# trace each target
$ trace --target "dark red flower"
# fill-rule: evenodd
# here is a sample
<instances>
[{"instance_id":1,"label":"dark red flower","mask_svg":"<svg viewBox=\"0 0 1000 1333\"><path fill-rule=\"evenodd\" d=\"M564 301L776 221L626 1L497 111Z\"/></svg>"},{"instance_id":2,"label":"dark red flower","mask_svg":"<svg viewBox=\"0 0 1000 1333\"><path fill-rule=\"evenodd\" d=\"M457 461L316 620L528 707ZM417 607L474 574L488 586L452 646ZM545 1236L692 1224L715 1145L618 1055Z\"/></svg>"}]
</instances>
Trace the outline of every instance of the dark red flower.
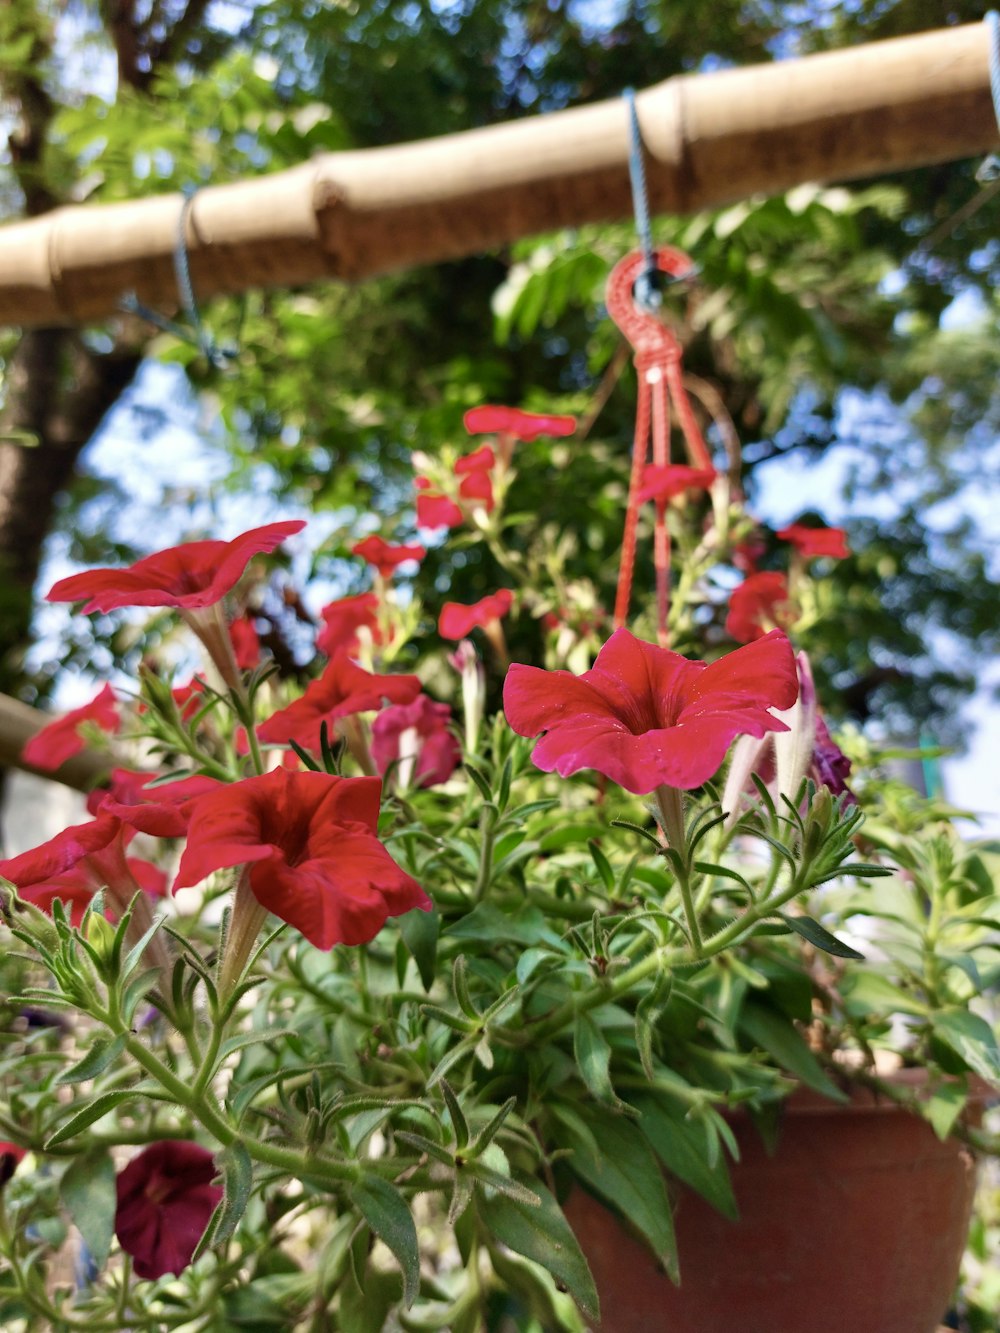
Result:
<instances>
[{"instance_id":1,"label":"dark red flower","mask_svg":"<svg viewBox=\"0 0 1000 1333\"><path fill-rule=\"evenodd\" d=\"M26 1154L24 1149L12 1142L0 1140L0 1188L9 1181L20 1162Z\"/></svg>"},{"instance_id":2,"label":"dark red flower","mask_svg":"<svg viewBox=\"0 0 1000 1333\"><path fill-rule=\"evenodd\" d=\"M418 527L430 530L443 527L454 528L464 523L464 515L460 507L451 499L433 488L433 484L427 477L417 476L414 481L418 491L416 502L416 515Z\"/></svg>"},{"instance_id":3,"label":"dark red flower","mask_svg":"<svg viewBox=\"0 0 1000 1333\"><path fill-rule=\"evenodd\" d=\"M787 626L795 618L789 600L789 591L786 576L779 572L762 572L751 575L731 593L725 631L737 642L745 644L762 637L774 626Z\"/></svg>"},{"instance_id":4,"label":"dark red flower","mask_svg":"<svg viewBox=\"0 0 1000 1333\"><path fill-rule=\"evenodd\" d=\"M809 527L799 524L792 524L776 532L777 537L794 545L797 551L806 559L824 557L839 559L846 558L850 553L846 540L845 530L838 527Z\"/></svg>"},{"instance_id":5,"label":"dark red flower","mask_svg":"<svg viewBox=\"0 0 1000 1333\"><path fill-rule=\"evenodd\" d=\"M324 607L321 613L324 625L317 637L316 649L331 658L341 648L353 657L359 650L359 629L368 629L375 645L382 641L378 626L378 597L373 591L336 600Z\"/></svg>"},{"instance_id":6,"label":"dark red flower","mask_svg":"<svg viewBox=\"0 0 1000 1333\"><path fill-rule=\"evenodd\" d=\"M344 651L336 654L320 677L309 684L300 699L275 713L257 728L257 734L261 741L281 744L293 740L304 747L316 751L320 749L320 729L323 722L331 723L356 713L380 709L387 700L393 703L411 703L420 692L420 680L414 675L372 674L351 661Z\"/></svg>"},{"instance_id":7,"label":"dark red flower","mask_svg":"<svg viewBox=\"0 0 1000 1333\"><path fill-rule=\"evenodd\" d=\"M509 668L504 687L504 707L508 722L517 733L529 736L545 733L532 752L536 766L566 776L590 767L635 794L647 794L660 785L684 789L696 788L715 774L735 736L788 729L768 710L791 707L798 692L795 660L787 638L779 631L706 665L641 641L622 627L603 646L592 669L578 677L565 670L552 672L517 664Z\"/></svg>"},{"instance_id":8,"label":"dark red flower","mask_svg":"<svg viewBox=\"0 0 1000 1333\"><path fill-rule=\"evenodd\" d=\"M572 435L576 429L576 419L570 416L536 414L505 406L483 405L465 413L464 420L465 429L470 434L507 434L522 442L532 442L540 436L563 437Z\"/></svg>"},{"instance_id":9,"label":"dark red flower","mask_svg":"<svg viewBox=\"0 0 1000 1333\"><path fill-rule=\"evenodd\" d=\"M153 1280L167 1274L179 1274L189 1265L198 1242L223 1194L222 1188L212 1183L216 1173L212 1154L195 1143L181 1140L155 1142L143 1150L118 1174L115 1231L123 1250L132 1257L136 1276Z\"/></svg>"},{"instance_id":10,"label":"dark red flower","mask_svg":"<svg viewBox=\"0 0 1000 1333\"><path fill-rule=\"evenodd\" d=\"M646 467L643 476L643 484L638 493L637 498L639 504L652 499L666 501L681 495L690 490L710 488L716 477L715 469L700 469L681 464L670 464L663 466L652 464Z\"/></svg>"},{"instance_id":11,"label":"dark red flower","mask_svg":"<svg viewBox=\"0 0 1000 1333\"><path fill-rule=\"evenodd\" d=\"M508 589L501 589L495 593L488 595L472 605L446 602L439 617L438 630L441 637L452 640L464 639L474 627L486 627L504 616L510 611L514 594Z\"/></svg>"},{"instance_id":12,"label":"dark red flower","mask_svg":"<svg viewBox=\"0 0 1000 1333\"><path fill-rule=\"evenodd\" d=\"M244 671L253 671L260 663L261 652L259 637L252 619L247 614L232 621L229 625L229 631L237 667Z\"/></svg>"},{"instance_id":13,"label":"dark red flower","mask_svg":"<svg viewBox=\"0 0 1000 1333\"><path fill-rule=\"evenodd\" d=\"M269 524L249 531L228 542L212 540L195 542L165 550L140 560L130 567L93 569L62 579L48 592L47 601L73 601L88 599L83 608L84 613L105 612L121 607L144 606L174 607L192 610L215 605L236 585L253 555L274 551L286 538L305 528L304 521L286 521Z\"/></svg>"},{"instance_id":14,"label":"dark red flower","mask_svg":"<svg viewBox=\"0 0 1000 1333\"><path fill-rule=\"evenodd\" d=\"M351 549L352 554L359 556L375 567L381 577L386 578L390 577L398 566L407 561L420 562L426 555L426 549L421 545L392 545L375 533L356 543Z\"/></svg>"},{"instance_id":15,"label":"dark red flower","mask_svg":"<svg viewBox=\"0 0 1000 1333\"><path fill-rule=\"evenodd\" d=\"M250 890L262 906L296 928L315 946L326 950L339 943L358 945L372 940L388 918L418 908L429 910L431 903L419 885L394 862L377 837L381 782L377 777L342 778L312 771L295 773L280 769L227 786L197 804L174 887L195 885L218 869L247 864Z\"/></svg>"},{"instance_id":16,"label":"dark red flower","mask_svg":"<svg viewBox=\"0 0 1000 1333\"><path fill-rule=\"evenodd\" d=\"M447 781L460 761L461 753L458 741L449 728L451 709L447 704L435 702L428 695L420 694L411 704L388 706L375 719L372 729L371 752L379 771L384 774L392 763L397 762L401 785L429 786Z\"/></svg>"},{"instance_id":17,"label":"dark red flower","mask_svg":"<svg viewBox=\"0 0 1000 1333\"><path fill-rule=\"evenodd\" d=\"M71 757L85 748L85 741L80 731L84 725L91 724L111 734L118 732L121 721L116 695L110 685L105 685L90 702L69 712L62 717L45 726L27 742L22 751L22 758L34 767L48 771L57 769Z\"/></svg>"}]
</instances>

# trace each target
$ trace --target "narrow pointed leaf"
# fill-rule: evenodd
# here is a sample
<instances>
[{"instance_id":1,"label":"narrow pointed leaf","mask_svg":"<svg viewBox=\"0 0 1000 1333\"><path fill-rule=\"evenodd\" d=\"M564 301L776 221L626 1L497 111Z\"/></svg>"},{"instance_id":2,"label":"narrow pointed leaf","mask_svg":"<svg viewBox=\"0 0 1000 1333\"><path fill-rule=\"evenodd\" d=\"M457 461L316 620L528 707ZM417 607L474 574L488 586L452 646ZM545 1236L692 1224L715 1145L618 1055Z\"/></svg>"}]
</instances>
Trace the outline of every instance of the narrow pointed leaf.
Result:
<instances>
[{"instance_id":1,"label":"narrow pointed leaf","mask_svg":"<svg viewBox=\"0 0 1000 1333\"><path fill-rule=\"evenodd\" d=\"M407 1308L413 1303L419 1291L419 1253L416 1228L410 1209L401 1193L388 1182L376 1176L370 1176L350 1190L351 1199L371 1229L387 1246L399 1263L404 1279L404 1302Z\"/></svg>"},{"instance_id":2,"label":"narrow pointed leaf","mask_svg":"<svg viewBox=\"0 0 1000 1333\"><path fill-rule=\"evenodd\" d=\"M539 1181L521 1176L518 1182L528 1187L537 1199L537 1203L528 1205L506 1195L478 1196L477 1208L487 1233L509 1249L542 1266L567 1290L588 1320L599 1322L599 1302L592 1275L574 1234L553 1195Z\"/></svg>"},{"instance_id":3,"label":"narrow pointed leaf","mask_svg":"<svg viewBox=\"0 0 1000 1333\"><path fill-rule=\"evenodd\" d=\"M779 912L781 918L789 928L815 947L834 956L859 960L864 960L864 955L838 939L811 917L804 915L798 916Z\"/></svg>"}]
</instances>

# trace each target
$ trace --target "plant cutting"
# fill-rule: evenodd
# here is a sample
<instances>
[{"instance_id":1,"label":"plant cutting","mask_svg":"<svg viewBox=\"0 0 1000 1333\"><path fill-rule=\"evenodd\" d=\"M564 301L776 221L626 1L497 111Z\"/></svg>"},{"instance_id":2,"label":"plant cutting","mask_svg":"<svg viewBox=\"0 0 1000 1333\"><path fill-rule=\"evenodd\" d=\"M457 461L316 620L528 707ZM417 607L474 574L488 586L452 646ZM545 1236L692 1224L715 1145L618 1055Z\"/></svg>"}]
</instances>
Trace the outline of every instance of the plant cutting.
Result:
<instances>
[{"instance_id":1,"label":"plant cutting","mask_svg":"<svg viewBox=\"0 0 1000 1333\"><path fill-rule=\"evenodd\" d=\"M573 569L571 550L514 508L521 467L548 469L566 418L501 410L475 415L468 429L497 435L470 453L418 459L417 522L493 554L509 580L471 605L425 607L398 591L401 567L426 555L412 528L357 545L376 583L323 609L308 684L234 646L233 625L254 619L243 577L248 562L307 539L298 520L160 552L127 569L79 572L49 594L103 613L114 607L175 608L205 655L192 681L157 657L115 704L57 721L32 741L33 764L58 763L74 733L103 731L109 780L91 796L91 819L1 863L5 920L0 1319L7 1328L381 1329L794 1328L783 1316L669 1313L707 1274L686 1236L699 1207L722 1218L713 1272L726 1271L725 1232L745 1202L741 1157L763 1178L793 1119L870 1104L916 1128L914 1153L943 1144L945 1174L961 1168L955 1225L968 1223L971 1152L997 1149L978 1117L984 1083L1000 1081L997 1034L979 998L999 978L994 853L960 841L947 808L888 779L864 737L837 746L825 725L807 657L809 630L824 607L823 562L845 557L843 534L807 527L769 535L749 518L688 418L686 464L671 461L662 394L677 378L650 381L654 461L637 429L614 629ZM658 1286L641 1317L610 1287L602 1238L616 1224ZM881 1331L933 1329L956 1277L962 1236L922 1314L879 1309ZM740 572L781 578L781 599L729 597ZM794 1294L805 1280L773 1252L768 1264ZM170 894L153 894L146 862L170 874ZM820 1330L824 1313L808 1307L800 1327ZM487 708L502 679L502 709Z\"/></svg>"}]
</instances>

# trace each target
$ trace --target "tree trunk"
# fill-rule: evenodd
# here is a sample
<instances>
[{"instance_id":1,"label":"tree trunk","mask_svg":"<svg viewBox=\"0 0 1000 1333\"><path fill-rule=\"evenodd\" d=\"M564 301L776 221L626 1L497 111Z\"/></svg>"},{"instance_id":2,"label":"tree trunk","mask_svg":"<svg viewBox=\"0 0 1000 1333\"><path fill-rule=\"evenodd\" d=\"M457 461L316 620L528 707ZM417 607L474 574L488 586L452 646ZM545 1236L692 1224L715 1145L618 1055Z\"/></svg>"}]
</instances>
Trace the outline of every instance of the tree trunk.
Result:
<instances>
[{"instance_id":1,"label":"tree trunk","mask_svg":"<svg viewBox=\"0 0 1000 1333\"><path fill-rule=\"evenodd\" d=\"M23 658L30 635L33 588L38 575L44 540L52 526L56 499L70 482L78 457L107 413L133 379L141 359L135 351L99 355L87 349L75 333L62 329L41 329L25 332L9 364L7 401L0 416L0 692L17 694L23 685Z\"/></svg>"}]
</instances>

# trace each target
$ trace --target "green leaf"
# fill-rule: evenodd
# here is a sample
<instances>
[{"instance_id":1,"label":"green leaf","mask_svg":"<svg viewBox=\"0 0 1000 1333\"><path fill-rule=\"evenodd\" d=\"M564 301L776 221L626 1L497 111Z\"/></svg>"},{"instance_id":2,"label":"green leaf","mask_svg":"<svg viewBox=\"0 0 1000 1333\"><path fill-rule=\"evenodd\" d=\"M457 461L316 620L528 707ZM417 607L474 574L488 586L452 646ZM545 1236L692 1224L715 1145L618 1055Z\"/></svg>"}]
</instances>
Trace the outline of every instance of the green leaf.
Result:
<instances>
[{"instance_id":1,"label":"green leaf","mask_svg":"<svg viewBox=\"0 0 1000 1333\"><path fill-rule=\"evenodd\" d=\"M105 1149L97 1149L73 1159L60 1181L60 1193L72 1220L80 1232L97 1269L102 1270L108 1258L113 1237L117 1204L116 1173L110 1154Z\"/></svg>"},{"instance_id":2,"label":"green leaf","mask_svg":"<svg viewBox=\"0 0 1000 1333\"><path fill-rule=\"evenodd\" d=\"M484 801L488 802L492 802L492 793L489 782L479 769L470 763L466 762L463 766L483 797Z\"/></svg>"},{"instance_id":3,"label":"green leaf","mask_svg":"<svg viewBox=\"0 0 1000 1333\"><path fill-rule=\"evenodd\" d=\"M577 1016L574 1026L574 1056L581 1075L591 1093L600 1101L612 1101L616 1099L610 1076L611 1046L589 1013L585 1012Z\"/></svg>"},{"instance_id":4,"label":"green leaf","mask_svg":"<svg viewBox=\"0 0 1000 1333\"><path fill-rule=\"evenodd\" d=\"M401 936L417 967L424 989L429 992L433 985L436 975L436 956L441 924L440 916L436 909L429 912L413 909L397 919Z\"/></svg>"},{"instance_id":5,"label":"green leaf","mask_svg":"<svg viewBox=\"0 0 1000 1333\"><path fill-rule=\"evenodd\" d=\"M139 940L132 946L122 962L119 974L119 981L124 982L131 974L141 959L145 948L164 923L164 918L158 915Z\"/></svg>"},{"instance_id":6,"label":"green leaf","mask_svg":"<svg viewBox=\"0 0 1000 1333\"><path fill-rule=\"evenodd\" d=\"M59 1085L71 1084L94 1078L115 1062L127 1045L127 1034L120 1034L115 1037L98 1037L81 1060L61 1074L55 1082Z\"/></svg>"},{"instance_id":7,"label":"green leaf","mask_svg":"<svg viewBox=\"0 0 1000 1333\"><path fill-rule=\"evenodd\" d=\"M588 840L588 847L594 864L606 890L610 894L614 892L615 886L615 874L610 862L596 840Z\"/></svg>"},{"instance_id":8,"label":"green leaf","mask_svg":"<svg viewBox=\"0 0 1000 1333\"><path fill-rule=\"evenodd\" d=\"M212 1244L216 1245L229 1239L234 1233L245 1212L253 1187L253 1165L244 1143L236 1140L215 1156L215 1160L223 1182L224 1194L212 1234Z\"/></svg>"},{"instance_id":9,"label":"green leaf","mask_svg":"<svg viewBox=\"0 0 1000 1333\"><path fill-rule=\"evenodd\" d=\"M967 1103L967 1095L960 1082L943 1083L936 1087L932 1095L921 1107L922 1112L933 1128L939 1139L943 1141L947 1139Z\"/></svg>"},{"instance_id":10,"label":"green leaf","mask_svg":"<svg viewBox=\"0 0 1000 1333\"><path fill-rule=\"evenodd\" d=\"M419 1253L416 1229L410 1209L402 1195L394 1186L378 1177L370 1176L350 1189L350 1197L372 1230L387 1246L399 1263L404 1278L404 1305L409 1308L417 1296L419 1288Z\"/></svg>"},{"instance_id":11,"label":"green leaf","mask_svg":"<svg viewBox=\"0 0 1000 1333\"><path fill-rule=\"evenodd\" d=\"M962 1059L968 1068L993 1084L1000 1082L1000 1051L995 1033L989 1023L978 1015L965 1010L954 1009L931 1015L930 1022L935 1035Z\"/></svg>"},{"instance_id":12,"label":"green leaf","mask_svg":"<svg viewBox=\"0 0 1000 1333\"><path fill-rule=\"evenodd\" d=\"M671 1206L658 1162L645 1137L633 1123L617 1114L580 1109L580 1117L588 1128L585 1135L576 1134L568 1120L561 1117L564 1128L563 1142L573 1150L570 1166L584 1182L609 1203L643 1235L657 1258L675 1282L679 1281L677 1253Z\"/></svg>"},{"instance_id":13,"label":"green leaf","mask_svg":"<svg viewBox=\"0 0 1000 1333\"><path fill-rule=\"evenodd\" d=\"M502 942L529 947L545 943L557 948L561 946L560 938L550 927L539 909L532 907L510 914L501 911L490 903L481 903L454 924L447 927L443 933L450 940L495 944Z\"/></svg>"},{"instance_id":14,"label":"green leaf","mask_svg":"<svg viewBox=\"0 0 1000 1333\"><path fill-rule=\"evenodd\" d=\"M469 1131L467 1121L456 1094L446 1080L442 1078L439 1082L451 1121L457 1149L461 1151L466 1147L469 1141Z\"/></svg>"},{"instance_id":15,"label":"green leaf","mask_svg":"<svg viewBox=\"0 0 1000 1333\"><path fill-rule=\"evenodd\" d=\"M643 1096L633 1102L640 1113L639 1126L667 1170L700 1194L723 1215L733 1220L737 1220L738 1212L726 1161L719 1155L713 1168L709 1163L710 1144L706 1125L696 1116L687 1116L683 1110L666 1099Z\"/></svg>"},{"instance_id":16,"label":"green leaf","mask_svg":"<svg viewBox=\"0 0 1000 1333\"><path fill-rule=\"evenodd\" d=\"M126 1102L138 1099L147 1094L134 1090L116 1090L102 1094L86 1105L79 1111L49 1138L44 1146L47 1150L68 1140L107 1114L116 1107Z\"/></svg>"},{"instance_id":17,"label":"green leaf","mask_svg":"<svg viewBox=\"0 0 1000 1333\"><path fill-rule=\"evenodd\" d=\"M748 999L741 1010L739 1024L742 1031L753 1043L763 1048L777 1063L807 1086L832 1100L846 1103L847 1097L826 1075L804 1040L789 1019L762 1004Z\"/></svg>"},{"instance_id":18,"label":"green leaf","mask_svg":"<svg viewBox=\"0 0 1000 1333\"><path fill-rule=\"evenodd\" d=\"M513 1251L539 1264L567 1289L585 1316L596 1323L599 1319L599 1302L593 1279L578 1242L553 1195L536 1179L525 1177L520 1181L538 1197L538 1204L528 1205L502 1194L478 1195L477 1209L489 1235Z\"/></svg>"},{"instance_id":19,"label":"green leaf","mask_svg":"<svg viewBox=\"0 0 1000 1333\"><path fill-rule=\"evenodd\" d=\"M779 917L790 929L815 947L834 956L859 960L864 960L864 955L839 940L814 919L806 915L794 915L778 912Z\"/></svg>"}]
</instances>

